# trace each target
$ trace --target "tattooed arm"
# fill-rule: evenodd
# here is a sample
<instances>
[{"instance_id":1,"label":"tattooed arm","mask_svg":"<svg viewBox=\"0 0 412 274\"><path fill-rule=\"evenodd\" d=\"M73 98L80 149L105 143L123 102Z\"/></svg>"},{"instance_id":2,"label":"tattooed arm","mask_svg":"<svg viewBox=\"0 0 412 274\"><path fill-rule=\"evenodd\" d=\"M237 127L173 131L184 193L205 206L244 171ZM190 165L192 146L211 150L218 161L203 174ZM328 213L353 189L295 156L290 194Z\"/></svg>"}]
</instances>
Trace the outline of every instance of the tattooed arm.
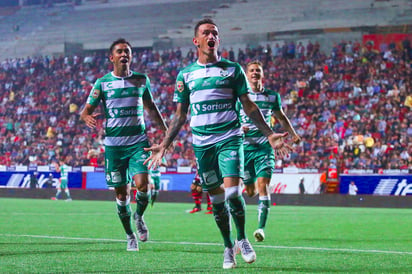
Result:
<instances>
[{"instance_id":1,"label":"tattooed arm","mask_svg":"<svg viewBox=\"0 0 412 274\"><path fill-rule=\"evenodd\" d=\"M187 117L187 113L189 105L182 103L178 103L176 111L173 119L164 139L160 145L155 144L149 148L145 148L146 151L151 151L152 153L150 157L143 163L145 164L150 163L148 168L155 168L160 165L166 151L172 143L175 138L186 121Z\"/></svg>"}]
</instances>

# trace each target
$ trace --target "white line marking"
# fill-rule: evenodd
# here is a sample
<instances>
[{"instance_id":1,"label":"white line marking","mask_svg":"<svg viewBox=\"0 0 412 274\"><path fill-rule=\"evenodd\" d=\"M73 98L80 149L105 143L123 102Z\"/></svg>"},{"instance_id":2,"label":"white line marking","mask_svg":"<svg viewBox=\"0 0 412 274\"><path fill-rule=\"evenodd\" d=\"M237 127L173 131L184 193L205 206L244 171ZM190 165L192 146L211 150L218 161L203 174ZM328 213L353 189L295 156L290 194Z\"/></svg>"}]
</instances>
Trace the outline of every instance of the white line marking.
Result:
<instances>
[{"instance_id":1,"label":"white line marking","mask_svg":"<svg viewBox=\"0 0 412 274\"><path fill-rule=\"evenodd\" d=\"M254 248L279 249L293 249L315 251L336 251L354 253L374 253L389 254L408 255L412 255L412 252L404 251L377 250L348 249L346 248L334 248L312 247L286 246L255 245L254 244ZM97 238L71 237L58 236L40 235L29 235L21 234L23 235L13 234L0 234L0 236L5 237L23 237L34 238L55 239L68 240L91 241L98 241L121 242L126 242L126 240L117 239ZM147 241L147 243L160 244L190 245L216 246L221 246L221 243L206 243L184 242L158 241Z\"/></svg>"}]
</instances>

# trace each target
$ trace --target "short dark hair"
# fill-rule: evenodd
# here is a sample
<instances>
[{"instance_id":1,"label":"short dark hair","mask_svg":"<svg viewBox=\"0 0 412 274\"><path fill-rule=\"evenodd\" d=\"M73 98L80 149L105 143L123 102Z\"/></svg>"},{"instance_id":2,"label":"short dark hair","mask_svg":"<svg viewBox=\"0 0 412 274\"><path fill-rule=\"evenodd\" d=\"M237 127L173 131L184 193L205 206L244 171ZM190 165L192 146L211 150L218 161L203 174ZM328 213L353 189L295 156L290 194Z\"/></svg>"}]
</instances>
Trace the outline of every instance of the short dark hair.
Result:
<instances>
[{"instance_id":1,"label":"short dark hair","mask_svg":"<svg viewBox=\"0 0 412 274\"><path fill-rule=\"evenodd\" d=\"M112 54L112 52L114 48L117 44L126 44L131 48L132 48L130 43L125 39L124 38L120 38L116 40L111 44L111 45L109 49L109 54Z\"/></svg>"},{"instance_id":2,"label":"short dark hair","mask_svg":"<svg viewBox=\"0 0 412 274\"><path fill-rule=\"evenodd\" d=\"M196 26L195 24L194 33L195 38L197 35L198 30L201 25L206 24L211 24L216 26L217 28L217 24L210 18L204 18L197 22Z\"/></svg>"}]
</instances>

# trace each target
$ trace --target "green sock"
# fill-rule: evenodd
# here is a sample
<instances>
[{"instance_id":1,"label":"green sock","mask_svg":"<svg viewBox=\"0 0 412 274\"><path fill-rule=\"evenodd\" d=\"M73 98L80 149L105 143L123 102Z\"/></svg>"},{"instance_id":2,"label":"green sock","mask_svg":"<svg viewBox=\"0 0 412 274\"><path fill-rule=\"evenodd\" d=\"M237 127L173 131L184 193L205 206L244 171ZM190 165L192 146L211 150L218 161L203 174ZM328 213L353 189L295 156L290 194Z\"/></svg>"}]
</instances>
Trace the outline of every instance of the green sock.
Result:
<instances>
[{"instance_id":1,"label":"green sock","mask_svg":"<svg viewBox=\"0 0 412 274\"><path fill-rule=\"evenodd\" d=\"M137 202L136 214L139 216L143 216L144 213L147 207L149 199L149 196L147 192L143 192L137 191L136 194L136 204Z\"/></svg>"},{"instance_id":2,"label":"green sock","mask_svg":"<svg viewBox=\"0 0 412 274\"><path fill-rule=\"evenodd\" d=\"M268 196L261 196L260 198L259 196L258 207L258 228L263 229L264 229L266 224L269 213L270 208L270 204Z\"/></svg>"},{"instance_id":3,"label":"green sock","mask_svg":"<svg viewBox=\"0 0 412 274\"><path fill-rule=\"evenodd\" d=\"M131 228L131 222L130 224L131 219L131 215L130 200L122 201L118 199L116 199L116 202L118 215L120 219L126 233L127 234L129 235L133 233L132 229Z\"/></svg>"},{"instance_id":4,"label":"green sock","mask_svg":"<svg viewBox=\"0 0 412 274\"><path fill-rule=\"evenodd\" d=\"M67 199L71 199L71 198L69 190L66 190L65 192L67 196Z\"/></svg>"},{"instance_id":5,"label":"green sock","mask_svg":"<svg viewBox=\"0 0 412 274\"><path fill-rule=\"evenodd\" d=\"M230 212L233 218L237 231L237 239L239 240L244 239L246 238L245 231L245 205L244 200L242 196L238 196L238 197L230 199L228 199L229 204Z\"/></svg>"},{"instance_id":6,"label":"green sock","mask_svg":"<svg viewBox=\"0 0 412 274\"><path fill-rule=\"evenodd\" d=\"M151 200L152 206L153 204L156 200L158 196L159 191L157 190L152 190L150 200L151 198Z\"/></svg>"},{"instance_id":7,"label":"green sock","mask_svg":"<svg viewBox=\"0 0 412 274\"><path fill-rule=\"evenodd\" d=\"M225 202L224 202L217 204L213 204L213 213L215 220L216 223L220 231L224 241L224 246L227 247L231 248L233 247L233 243L231 237L231 233L230 222L229 213L227 208Z\"/></svg>"}]
</instances>

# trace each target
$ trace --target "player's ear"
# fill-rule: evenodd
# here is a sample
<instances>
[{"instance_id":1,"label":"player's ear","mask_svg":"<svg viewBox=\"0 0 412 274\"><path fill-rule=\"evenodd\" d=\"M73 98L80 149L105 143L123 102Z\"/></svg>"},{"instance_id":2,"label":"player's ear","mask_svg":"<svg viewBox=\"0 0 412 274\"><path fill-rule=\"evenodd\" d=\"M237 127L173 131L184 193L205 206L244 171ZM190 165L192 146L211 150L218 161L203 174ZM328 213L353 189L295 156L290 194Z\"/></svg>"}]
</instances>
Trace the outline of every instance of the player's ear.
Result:
<instances>
[{"instance_id":1,"label":"player's ear","mask_svg":"<svg viewBox=\"0 0 412 274\"><path fill-rule=\"evenodd\" d=\"M199 47L199 43L196 37L195 36L192 40L194 45L197 47Z\"/></svg>"}]
</instances>

